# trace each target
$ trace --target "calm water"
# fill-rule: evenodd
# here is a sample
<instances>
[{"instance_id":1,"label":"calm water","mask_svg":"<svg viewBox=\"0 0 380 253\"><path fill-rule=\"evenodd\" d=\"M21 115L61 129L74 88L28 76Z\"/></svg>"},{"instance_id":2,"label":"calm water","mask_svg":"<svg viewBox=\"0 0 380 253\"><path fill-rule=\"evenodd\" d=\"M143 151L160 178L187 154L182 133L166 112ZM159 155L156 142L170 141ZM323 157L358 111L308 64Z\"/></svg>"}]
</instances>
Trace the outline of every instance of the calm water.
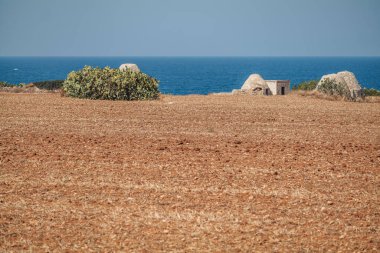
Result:
<instances>
[{"instance_id":1,"label":"calm water","mask_svg":"<svg viewBox=\"0 0 380 253\"><path fill-rule=\"evenodd\" d=\"M162 93L181 94L206 94L214 92L228 92L241 86L250 73L259 73L266 79L290 79L292 84L297 84L305 80L320 79L322 75L345 70L353 71L360 83L367 88L375 88L380 89L380 57L341 57L337 58L323 57L314 58L310 57L0 57L0 80L12 83L26 83L36 81L59 79L65 79L70 71L79 69L86 65L103 67L108 66L115 68L124 63L136 63L142 71L160 80L160 89Z\"/></svg>"}]
</instances>

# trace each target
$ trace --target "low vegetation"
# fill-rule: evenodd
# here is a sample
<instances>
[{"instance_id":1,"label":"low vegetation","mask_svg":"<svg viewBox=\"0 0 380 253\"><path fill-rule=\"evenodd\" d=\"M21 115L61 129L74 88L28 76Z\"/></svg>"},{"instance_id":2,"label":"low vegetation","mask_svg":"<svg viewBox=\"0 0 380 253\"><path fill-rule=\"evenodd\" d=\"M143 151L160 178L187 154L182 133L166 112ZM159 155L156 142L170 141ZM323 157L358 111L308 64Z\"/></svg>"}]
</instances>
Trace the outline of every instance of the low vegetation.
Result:
<instances>
[{"instance_id":1,"label":"low vegetation","mask_svg":"<svg viewBox=\"0 0 380 253\"><path fill-rule=\"evenodd\" d=\"M63 84L63 91L65 95L80 98L118 100L143 100L156 99L159 97L158 80L140 72L138 73L130 70L122 71L118 69L112 69L108 67L103 68L94 68L86 65L82 70L70 72Z\"/></svg>"},{"instance_id":2,"label":"low vegetation","mask_svg":"<svg viewBox=\"0 0 380 253\"><path fill-rule=\"evenodd\" d=\"M14 84L10 84L10 83L4 81L0 81L0 88L9 87L11 87L16 86Z\"/></svg>"},{"instance_id":3,"label":"low vegetation","mask_svg":"<svg viewBox=\"0 0 380 253\"><path fill-rule=\"evenodd\" d=\"M35 82L27 84L24 83L14 84L3 81L0 81L0 88L26 88L35 87L39 89L48 90L57 90L62 88L64 80L50 80L46 81Z\"/></svg>"},{"instance_id":4,"label":"low vegetation","mask_svg":"<svg viewBox=\"0 0 380 253\"><path fill-rule=\"evenodd\" d=\"M64 81L65 80L48 80L50 81L45 81L35 82L33 83L35 87L40 88L38 89L54 90L61 89L63 85Z\"/></svg>"},{"instance_id":5,"label":"low vegetation","mask_svg":"<svg viewBox=\"0 0 380 253\"><path fill-rule=\"evenodd\" d=\"M313 80L309 81L305 81L297 85L295 85L291 88L294 90L302 90L309 91L313 90L317 87L318 81L319 80Z\"/></svg>"},{"instance_id":6,"label":"low vegetation","mask_svg":"<svg viewBox=\"0 0 380 253\"><path fill-rule=\"evenodd\" d=\"M335 96L342 97L348 100L352 100L352 97L349 89L345 86L340 83L339 83L334 80L327 78L323 80L322 81L319 87L318 86L318 91L319 91L329 96Z\"/></svg>"},{"instance_id":7,"label":"low vegetation","mask_svg":"<svg viewBox=\"0 0 380 253\"><path fill-rule=\"evenodd\" d=\"M364 91L364 95L367 96L380 96L380 91L372 88L369 89L365 88Z\"/></svg>"},{"instance_id":8,"label":"low vegetation","mask_svg":"<svg viewBox=\"0 0 380 253\"><path fill-rule=\"evenodd\" d=\"M321 85L317 87L319 81L317 80L306 81L294 86L292 89L302 96L310 96L323 99L332 100L347 100L351 101L352 100L350 92L348 88L338 83L334 80L327 78L321 82Z\"/></svg>"},{"instance_id":9,"label":"low vegetation","mask_svg":"<svg viewBox=\"0 0 380 253\"><path fill-rule=\"evenodd\" d=\"M334 80L326 78L328 79L323 80L321 84L317 90L317 86L319 81L317 80L306 81L292 87L292 90L296 91L298 95L305 96L310 96L330 100L347 100L351 101L372 102L379 102L378 98L374 98L380 96L380 91L372 88L368 89L364 87L363 92L364 96L361 98L352 98L351 94L349 90L346 86L342 85Z\"/></svg>"}]
</instances>

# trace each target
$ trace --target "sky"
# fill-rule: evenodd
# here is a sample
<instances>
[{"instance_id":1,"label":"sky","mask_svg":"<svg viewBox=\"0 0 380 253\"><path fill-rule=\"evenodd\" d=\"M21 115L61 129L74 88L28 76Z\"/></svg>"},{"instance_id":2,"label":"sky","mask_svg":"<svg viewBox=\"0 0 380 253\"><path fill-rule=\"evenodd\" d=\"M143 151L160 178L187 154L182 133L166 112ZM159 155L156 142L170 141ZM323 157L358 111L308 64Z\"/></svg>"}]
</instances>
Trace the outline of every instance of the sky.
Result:
<instances>
[{"instance_id":1,"label":"sky","mask_svg":"<svg viewBox=\"0 0 380 253\"><path fill-rule=\"evenodd\" d=\"M162 0L0 0L0 56L380 56L380 0Z\"/></svg>"}]
</instances>

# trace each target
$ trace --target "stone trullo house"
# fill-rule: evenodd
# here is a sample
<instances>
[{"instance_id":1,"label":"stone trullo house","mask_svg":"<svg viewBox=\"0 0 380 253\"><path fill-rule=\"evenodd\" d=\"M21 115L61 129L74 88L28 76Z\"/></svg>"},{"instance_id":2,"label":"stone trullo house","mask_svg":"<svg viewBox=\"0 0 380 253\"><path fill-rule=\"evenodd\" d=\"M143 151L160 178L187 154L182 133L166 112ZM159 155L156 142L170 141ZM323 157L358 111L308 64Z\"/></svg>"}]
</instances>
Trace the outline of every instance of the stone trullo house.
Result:
<instances>
[{"instance_id":1,"label":"stone trullo house","mask_svg":"<svg viewBox=\"0 0 380 253\"><path fill-rule=\"evenodd\" d=\"M290 91L290 81L288 80L265 80L258 74L251 74L248 78L243 85L240 90L234 90L233 93L236 94L265 95L268 96L271 95L285 95L289 93Z\"/></svg>"},{"instance_id":2,"label":"stone trullo house","mask_svg":"<svg viewBox=\"0 0 380 253\"><path fill-rule=\"evenodd\" d=\"M123 71L127 69L128 69L134 72L140 72L140 71L139 67L135 64L131 63L127 63L120 65L119 69Z\"/></svg>"},{"instance_id":3,"label":"stone trullo house","mask_svg":"<svg viewBox=\"0 0 380 253\"><path fill-rule=\"evenodd\" d=\"M318 84L316 88L316 90L318 90L324 80L329 79L336 82L338 84L340 84L347 88L350 92L351 97L354 98L362 97L364 94L363 95L363 90L359 83L358 82L355 76L352 72L347 71L343 71L335 74L330 74L322 76L322 77Z\"/></svg>"}]
</instances>

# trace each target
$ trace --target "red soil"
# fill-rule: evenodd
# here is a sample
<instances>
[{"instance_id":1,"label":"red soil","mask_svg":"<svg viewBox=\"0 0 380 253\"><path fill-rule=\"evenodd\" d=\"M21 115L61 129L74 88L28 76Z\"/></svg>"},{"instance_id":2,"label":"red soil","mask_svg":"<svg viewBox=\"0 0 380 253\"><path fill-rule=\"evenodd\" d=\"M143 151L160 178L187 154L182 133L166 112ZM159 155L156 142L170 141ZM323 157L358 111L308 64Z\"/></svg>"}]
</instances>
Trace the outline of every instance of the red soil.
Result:
<instances>
[{"instance_id":1,"label":"red soil","mask_svg":"<svg viewBox=\"0 0 380 253\"><path fill-rule=\"evenodd\" d=\"M297 251L301 252L318 251L380 251L380 104L330 101L294 96L271 97L219 96L166 96L158 101L131 102L119 101L96 101L65 98L55 94L0 94L0 251L141 251L145 252L158 251Z\"/></svg>"}]
</instances>

